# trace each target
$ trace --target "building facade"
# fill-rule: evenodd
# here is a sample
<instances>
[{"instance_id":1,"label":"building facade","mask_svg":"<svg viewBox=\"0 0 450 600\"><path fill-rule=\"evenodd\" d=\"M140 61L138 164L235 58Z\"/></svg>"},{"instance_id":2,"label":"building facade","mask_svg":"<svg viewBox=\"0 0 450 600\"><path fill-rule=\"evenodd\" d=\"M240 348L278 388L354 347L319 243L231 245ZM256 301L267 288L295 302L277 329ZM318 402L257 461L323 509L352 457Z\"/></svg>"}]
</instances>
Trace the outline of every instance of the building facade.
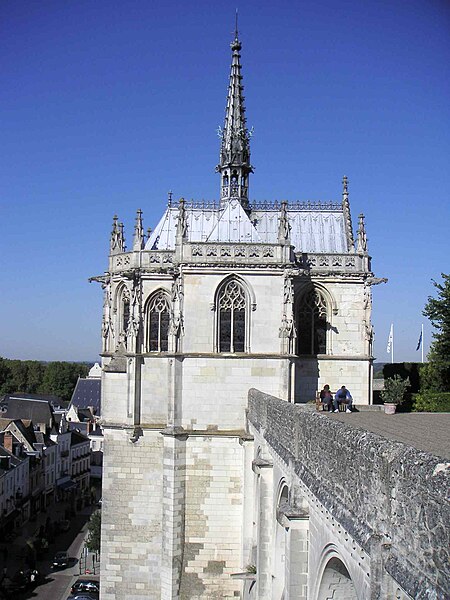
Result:
<instances>
[{"instance_id":1,"label":"building facade","mask_svg":"<svg viewBox=\"0 0 450 600\"><path fill-rule=\"evenodd\" d=\"M143 598L232 598L241 595L243 582L230 576L243 570L251 559L245 542L252 499L244 493L246 473L251 472L253 449L246 422L248 389L257 388L293 404L314 400L316 392L327 382L334 389L345 383L357 404L371 403L372 354L371 286L379 282L371 271L363 214L359 217L356 237L352 227L347 177L343 179L342 198L335 202L249 202L249 186L253 168L250 161L250 133L246 125L240 57L241 45L237 33L231 45L232 60L219 162L220 194L219 202L173 202L170 194L166 211L148 238L144 234L142 211L138 210L131 249L125 247L123 225L114 217L108 271L96 279L104 288L102 374L102 424L104 432L104 470L102 530L102 600L124 597Z\"/></svg>"}]
</instances>

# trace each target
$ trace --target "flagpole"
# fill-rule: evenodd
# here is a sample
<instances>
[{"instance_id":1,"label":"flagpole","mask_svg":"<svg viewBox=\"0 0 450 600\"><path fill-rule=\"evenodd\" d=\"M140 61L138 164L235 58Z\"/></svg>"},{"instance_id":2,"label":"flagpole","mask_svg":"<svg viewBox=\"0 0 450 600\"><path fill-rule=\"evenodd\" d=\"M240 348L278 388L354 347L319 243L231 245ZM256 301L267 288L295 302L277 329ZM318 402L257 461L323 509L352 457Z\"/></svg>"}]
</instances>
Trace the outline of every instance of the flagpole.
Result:
<instances>
[{"instance_id":1,"label":"flagpole","mask_svg":"<svg viewBox=\"0 0 450 600\"><path fill-rule=\"evenodd\" d=\"M421 353L422 363L424 363L424 335L423 337L424 327L422 322L421 331L421 342L422 340L421 349Z\"/></svg>"},{"instance_id":2,"label":"flagpole","mask_svg":"<svg viewBox=\"0 0 450 600\"><path fill-rule=\"evenodd\" d=\"M394 363L394 327L392 322L391 326L392 336L392 340L391 357L391 364Z\"/></svg>"}]
</instances>

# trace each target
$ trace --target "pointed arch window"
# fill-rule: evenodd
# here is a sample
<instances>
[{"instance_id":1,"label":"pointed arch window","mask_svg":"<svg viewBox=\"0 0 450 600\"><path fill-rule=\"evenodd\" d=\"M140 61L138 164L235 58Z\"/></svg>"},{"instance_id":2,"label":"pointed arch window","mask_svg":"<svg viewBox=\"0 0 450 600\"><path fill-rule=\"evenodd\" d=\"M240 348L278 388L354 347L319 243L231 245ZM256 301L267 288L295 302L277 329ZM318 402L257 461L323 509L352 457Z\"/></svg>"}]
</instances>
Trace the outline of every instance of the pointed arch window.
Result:
<instances>
[{"instance_id":1,"label":"pointed arch window","mask_svg":"<svg viewBox=\"0 0 450 600\"><path fill-rule=\"evenodd\" d=\"M227 281L219 291L218 296L218 348L219 352L245 352L245 347L247 320L246 314L247 310L246 294L243 286L237 281L232 279Z\"/></svg>"},{"instance_id":2,"label":"pointed arch window","mask_svg":"<svg viewBox=\"0 0 450 600\"><path fill-rule=\"evenodd\" d=\"M323 295L316 289L310 289L304 296L298 312L298 354L305 355L327 354L327 304Z\"/></svg>"},{"instance_id":3,"label":"pointed arch window","mask_svg":"<svg viewBox=\"0 0 450 600\"><path fill-rule=\"evenodd\" d=\"M153 295L150 299L147 306L147 318L146 347L148 352L164 352L168 351L168 338L170 319L170 309L168 296L164 291L160 291Z\"/></svg>"}]
</instances>

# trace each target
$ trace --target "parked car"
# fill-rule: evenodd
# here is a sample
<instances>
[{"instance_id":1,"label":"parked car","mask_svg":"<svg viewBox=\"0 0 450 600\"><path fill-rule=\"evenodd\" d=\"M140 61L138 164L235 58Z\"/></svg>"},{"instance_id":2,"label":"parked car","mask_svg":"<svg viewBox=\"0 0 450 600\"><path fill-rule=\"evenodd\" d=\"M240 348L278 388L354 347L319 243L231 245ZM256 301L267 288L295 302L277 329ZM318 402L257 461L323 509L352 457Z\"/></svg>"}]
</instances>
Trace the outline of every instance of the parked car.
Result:
<instances>
[{"instance_id":1,"label":"parked car","mask_svg":"<svg viewBox=\"0 0 450 600\"><path fill-rule=\"evenodd\" d=\"M0 586L0 598L7 597L15 598L17 593L32 589L39 583L41 578L39 572L35 569L26 569L17 571L12 578L5 576L2 580Z\"/></svg>"},{"instance_id":2,"label":"parked car","mask_svg":"<svg viewBox=\"0 0 450 600\"><path fill-rule=\"evenodd\" d=\"M99 597L98 594L92 595L91 594L86 592L82 592L82 593L74 595L70 595L67 599L68 600L98 600Z\"/></svg>"},{"instance_id":3,"label":"parked car","mask_svg":"<svg viewBox=\"0 0 450 600\"><path fill-rule=\"evenodd\" d=\"M72 585L71 592L74 595L84 593L86 592L90 594L99 594L100 588L100 584L98 580L80 578Z\"/></svg>"},{"instance_id":4,"label":"parked car","mask_svg":"<svg viewBox=\"0 0 450 600\"><path fill-rule=\"evenodd\" d=\"M58 552L57 552L53 560L52 564L53 568L59 568L63 567L68 566L69 562L69 556L67 551L60 551Z\"/></svg>"}]
</instances>

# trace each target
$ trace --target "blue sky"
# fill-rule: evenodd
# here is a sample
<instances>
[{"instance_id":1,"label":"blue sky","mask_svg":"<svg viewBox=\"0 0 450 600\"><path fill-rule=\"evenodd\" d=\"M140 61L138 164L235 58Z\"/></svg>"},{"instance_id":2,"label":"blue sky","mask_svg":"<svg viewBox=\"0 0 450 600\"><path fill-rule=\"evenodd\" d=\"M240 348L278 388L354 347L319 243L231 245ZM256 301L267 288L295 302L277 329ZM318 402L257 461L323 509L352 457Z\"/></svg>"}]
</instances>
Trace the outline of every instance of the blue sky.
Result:
<instances>
[{"instance_id":1,"label":"blue sky","mask_svg":"<svg viewBox=\"0 0 450 600\"><path fill-rule=\"evenodd\" d=\"M155 226L165 208L168 189L178 198L217 199L220 181L214 171L220 149L216 129L223 121L228 80L235 4L238 8L248 125L253 126L251 199L327 200L341 198L341 177L348 174L353 222L364 212L375 274L390 281L374 288L375 355L379 361L387 361L386 344L391 321L395 326L395 360L418 360L421 353L415 351L422 321L425 325L425 350L430 342L430 326L420 313L433 288L430 280L449 270L449 124L450 4L444 0L369 0L237 1L234 5L220 1L33 1L4 0L0 5L0 96L2 156L0 163L1 275L0 355L12 358L52 360L95 360L100 349L101 287L86 280L106 270L112 214L124 221L130 241L136 208L143 208L145 227Z\"/></svg>"}]
</instances>

